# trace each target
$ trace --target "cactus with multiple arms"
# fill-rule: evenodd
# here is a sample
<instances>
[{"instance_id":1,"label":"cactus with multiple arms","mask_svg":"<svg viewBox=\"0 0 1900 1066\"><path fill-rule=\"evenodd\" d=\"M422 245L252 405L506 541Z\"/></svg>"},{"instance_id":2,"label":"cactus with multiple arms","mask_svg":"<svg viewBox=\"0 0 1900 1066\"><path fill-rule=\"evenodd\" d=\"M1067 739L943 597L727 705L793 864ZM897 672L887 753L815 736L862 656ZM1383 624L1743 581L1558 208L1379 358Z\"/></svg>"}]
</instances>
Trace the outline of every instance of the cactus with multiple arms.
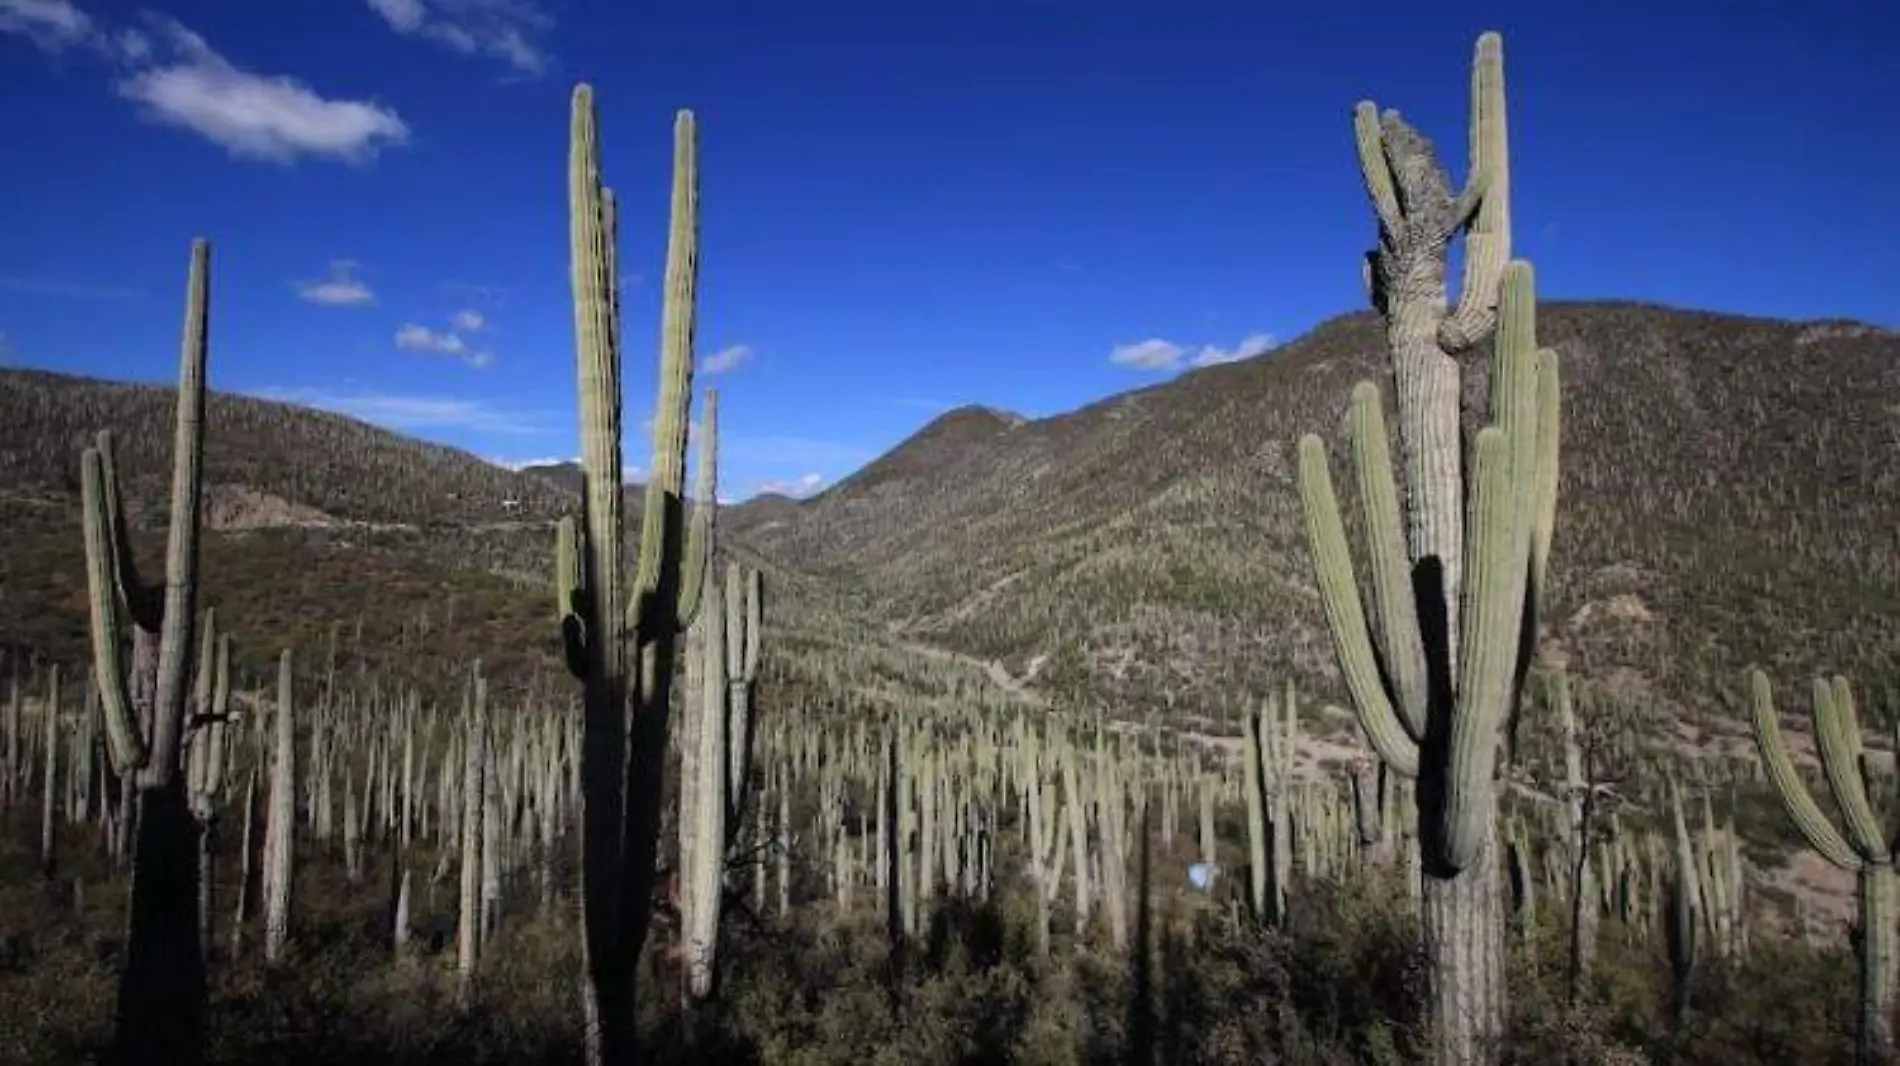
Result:
<instances>
[{"instance_id":1,"label":"cactus with multiple arms","mask_svg":"<svg viewBox=\"0 0 1900 1066\"><path fill-rule=\"evenodd\" d=\"M1436 1062L1460 1065L1496 1061L1504 1022L1503 924L1498 867L1496 770L1504 726L1518 704L1535 628L1555 506L1558 399L1556 354L1536 347L1533 275L1529 263L1509 262L1508 168L1500 39L1487 32L1476 45L1469 185L1455 200L1428 143L1398 116L1363 102L1354 115L1361 162L1381 234L1370 272L1373 301L1385 318L1398 417L1401 484L1396 482L1378 386L1364 381L1353 390L1349 431L1370 555L1371 625L1358 591L1323 441L1310 434L1299 442L1299 481L1314 566L1342 672L1371 743L1393 770L1417 778L1426 941ZM1490 422L1476 433L1469 464L1462 449L1460 356L1494 329L1496 361L1491 373ZM1447 311L1445 287L1449 240L1466 231L1465 271L1457 308Z\"/></svg>"},{"instance_id":2,"label":"cactus with multiple arms","mask_svg":"<svg viewBox=\"0 0 1900 1066\"><path fill-rule=\"evenodd\" d=\"M1860 967L1860 1061L1889 1062L1894 1050L1894 1015L1896 988L1900 986L1900 951L1896 951L1896 854L1900 849L1900 839L1890 840L1869 799L1868 768L1848 682L1842 677L1813 681L1814 734L1823 772L1849 832L1845 836L1827 819L1798 774L1780 731L1770 680L1757 669L1749 677L1750 712L1761 761L1787 814L1809 846L1835 867L1856 874L1859 935L1856 946Z\"/></svg>"},{"instance_id":3,"label":"cactus with multiple arms","mask_svg":"<svg viewBox=\"0 0 1900 1066\"><path fill-rule=\"evenodd\" d=\"M675 123L674 169L658 392L653 425L653 450L636 567L630 589L622 574L620 337L614 200L601 183L595 107L591 87L581 84L573 93L569 171L572 270L585 487L583 521L562 520L557 537L557 596L568 663L583 683L582 786L582 941L587 1058L590 1066L628 1062L634 1058L634 966L649 927L675 642L695 614L707 571L699 557L709 546L704 527L711 508L700 508L690 538L683 527L683 478L690 406L697 256L697 181L693 115L682 110Z\"/></svg>"},{"instance_id":4,"label":"cactus with multiple arms","mask_svg":"<svg viewBox=\"0 0 1900 1066\"><path fill-rule=\"evenodd\" d=\"M192 247L178 381L165 579L162 588L142 584L136 570L108 433L82 454L83 532L86 549L94 675L107 730L109 755L119 776L136 778L138 808L126 960L120 983L117 1042L126 1062L191 1062L200 1058L204 984L191 813L181 759L193 654L202 489L209 245L200 239ZM121 655L125 615L135 624L134 657L129 670Z\"/></svg>"}]
</instances>

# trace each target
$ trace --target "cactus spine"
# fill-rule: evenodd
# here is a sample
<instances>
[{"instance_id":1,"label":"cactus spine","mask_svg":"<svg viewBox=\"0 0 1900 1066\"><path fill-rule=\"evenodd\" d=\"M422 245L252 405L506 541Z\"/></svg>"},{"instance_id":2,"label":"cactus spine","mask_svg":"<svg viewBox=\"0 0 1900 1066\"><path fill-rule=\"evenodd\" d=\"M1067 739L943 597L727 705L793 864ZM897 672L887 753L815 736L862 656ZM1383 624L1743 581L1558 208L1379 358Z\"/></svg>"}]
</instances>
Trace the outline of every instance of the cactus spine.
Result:
<instances>
[{"instance_id":1,"label":"cactus spine","mask_svg":"<svg viewBox=\"0 0 1900 1066\"><path fill-rule=\"evenodd\" d=\"M1555 354L1536 347L1533 279L1529 263L1510 261L1509 178L1501 38L1486 32L1475 46L1468 184L1456 198L1428 142L1396 113L1364 101L1355 108L1356 139L1364 180L1378 220L1379 247L1369 255L1367 277L1372 302L1384 317L1396 400L1403 495L1395 484L1380 392L1371 381L1353 390L1350 435L1371 559L1372 626L1358 592L1323 441L1310 434L1299 442L1299 477L1309 543L1335 649L1359 718L1376 750L1395 771L1418 778L1423 918L1435 1061L1446 1066L1494 1063L1501 1053L1506 997L1495 774L1503 724L1519 702L1526 653L1535 647L1535 625L1556 494L1557 374ZM1476 433L1467 475L1460 418L1461 356L1495 330L1490 423ZM1464 272L1456 307L1446 308L1448 243L1465 233Z\"/></svg>"},{"instance_id":2,"label":"cactus spine","mask_svg":"<svg viewBox=\"0 0 1900 1066\"><path fill-rule=\"evenodd\" d=\"M209 289L209 244L200 238L192 245L177 391L165 577L162 589L142 584L136 571L108 433L82 454L83 530L86 549L94 673L114 767L121 778L135 781L137 823L126 959L121 978L116 1042L126 1062L188 1062L200 1059L204 986L192 820L181 763L197 597ZM129 671L121 659L122 609L135 626L133 662Z\"/></svg>"},{"instance_id":3,"label":"cactus spine","mask_svg":"<svg viewBox=\"0 0 1900 1066\"><path fill-rule=\"evenodd\" d=\"M1865 758L1851 692L1845 678L1815 679L1812 688L1814 735L1823 771L1848 831L1845 836L1828 820L1800 778L1781 735L1770 681L1764 672L1755 669L1749 677L1750 710L1761 762L1784 808L1808 845L1836 867L1857 875L1860 1018L1859 1062L1888 1062L1894 1053L1894 1015L1896 988L1900 986L1900 952L1896 952L1896 849L1900 849L1900 837L1890 840L1870 802L1869 760Z\"/></svg>"},{"instance_id":4,"label":"cactus spine","mask_svg":"<svg viewBox=\"0 0 1900 1066\"><path fill-rule=\"evenodd\" d=\"M634 1059L634 966L650 923L675 642L696 611L705 576L703 524L711 508L699 509L690 538L683 529L682 492L691 390L697 247L697 185L694 118L682 110L675 121L672 203L653 444L636 568L629 589L622 574L620 343L615 200L601 182L596 110L591 86L577 85L571 105L569 176L571 265L585 490L582 522L563 518L557 533L558 610L570 669L582 682L584 712L581 761L583 1005L588 1066L627 1063Z\"/></svg>"}]
</instances>

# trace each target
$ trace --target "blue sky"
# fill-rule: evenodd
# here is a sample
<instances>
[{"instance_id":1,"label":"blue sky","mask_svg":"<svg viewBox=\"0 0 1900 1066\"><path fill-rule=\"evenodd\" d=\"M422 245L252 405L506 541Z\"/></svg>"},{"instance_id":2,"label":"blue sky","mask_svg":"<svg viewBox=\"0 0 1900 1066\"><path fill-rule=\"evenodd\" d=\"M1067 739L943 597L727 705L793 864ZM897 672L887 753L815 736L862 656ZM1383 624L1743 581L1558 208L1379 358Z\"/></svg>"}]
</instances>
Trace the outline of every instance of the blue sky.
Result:
<instances>
[{"instance_id":1,"label":"blue sky","mask_svg":"<svg viewBox=\"0 0 1900 1066\"><path fill-rule=\"evenodd\" d=\"M1891 102L1900 99L1900 7L1871 0L1424 4L1411 0L1266 5L1255 0L272 0L0 1L0 358L12 364L151 381L172 375L188 239L214 240L213 385L329 407L506 461L576 453L564 179L568 97L577 79L597 85L608 179L622 196L629 424L649 413L673 109L691 106L700 118L703 218L699 355L722 394L722 495L818 487L846 474L948 407L973 401L1041 416L1302 333L1326 317L1363 306L1358 257L1374 238L1351 147L1350 108L1363 95L1399 108L1439 142L1462 178L1468 60L1479 30L1505 33L1518 254L1535 260L1544 297L1619 297L1775 316L1845 316L1900 326L1900 295L1886 263L1900 238Z\"/></svg>"}]
</instances>

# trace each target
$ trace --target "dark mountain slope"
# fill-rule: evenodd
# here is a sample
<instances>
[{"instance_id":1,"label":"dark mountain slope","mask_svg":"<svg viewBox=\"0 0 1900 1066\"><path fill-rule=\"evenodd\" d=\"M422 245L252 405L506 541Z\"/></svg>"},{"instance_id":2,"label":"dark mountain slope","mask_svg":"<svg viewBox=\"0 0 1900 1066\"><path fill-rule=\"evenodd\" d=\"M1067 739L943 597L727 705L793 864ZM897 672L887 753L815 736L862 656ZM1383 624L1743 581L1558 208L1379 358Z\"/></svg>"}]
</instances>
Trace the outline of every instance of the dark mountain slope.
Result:
<instances>
[{"instance_id":1,"label":"dark mountain slope","mask_svg":"<svg viewBox=\"0 0 1900 1066\"><path fill-rule=\"evenodd\" d=\"M1382 325L1369 313L1334 319L1265 357L1206 368L1054 418L1017 424L954 411L798 511L797 519L751 530L761 549L857 586L892 627L1035 670L1043 684L1135 701L1232 698L1289 669L1315 680L1332 672L1308 567L1293 476L1296 437L1317 430L1337 444L1352 382L1378 373ZM1544 304L1539 336L1564 357L1564 455L1551 633L1583 670L1652 683L1690 703L1706 703L1740 663L1761 657L1791 674L1824 666L1874 677L1900 646L1895 529L1900 527L1895 465L1900 437L1900 335L1847 322L1792 323L1610 302ZM1482 395L1482 374L1469 374L1473 399Z\"/></svg>"}]
</instances>

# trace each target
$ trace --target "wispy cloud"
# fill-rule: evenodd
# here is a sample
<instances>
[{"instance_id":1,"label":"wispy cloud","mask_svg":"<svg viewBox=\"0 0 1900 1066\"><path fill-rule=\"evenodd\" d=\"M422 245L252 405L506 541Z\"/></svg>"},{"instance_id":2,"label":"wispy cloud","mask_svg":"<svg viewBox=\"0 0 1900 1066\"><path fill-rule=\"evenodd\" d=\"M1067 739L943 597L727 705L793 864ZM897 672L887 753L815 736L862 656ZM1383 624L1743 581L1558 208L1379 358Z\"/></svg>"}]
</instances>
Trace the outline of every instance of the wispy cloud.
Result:
<instances>
[{"instance_id":1,"label":"wispy cloud","mask_svg":"<svg viewBox=\"0 0 1900 1066\"><path fill-rule=\"evenodd\" d=\"M764 479L755 484L755 494L776 494L796 498L805 498L819 491L824 486L825 480L819 473L807 473L796 478L788 479Z\"/></svg>"},{"instance_id":2,"label":"wispy cloud","mask_svg":"<svg viewBox=\"0 0 1900 1066\"><path fill-rule=\"evenodd\" d=\"M441 395L398 394L365 388L269 387L249 393L257 397L330 411L389 428L404 431L455 429L502 435L538 435L550 431L553 417L548 412L514 409L485 400Z\"/></svg>"},{"instance_id":3,"label":"wispy cloud","mask_svg":"<svg viewBox=\"0 0 1900 1066\"><path fill-rule=\"evenodd\" d=\"M299 298L307 302L327 306L366 306L375 303L374 292L354 274L359 264L352 260L338 259L331 261L328 267L328 276L322 279L307 279L294 282Z\"/></svg>"},{"instance_id":4,"label":"wispy cloud","mask_svg":"<svg viewBox=\"0 0 1900 1066\"><path fill-rule=\"evenodd\" d=\"M57 52L71 46L89 43L95 39L96 31L91 18L68 0L0 0L0 32L23 36L45 50Z\"/></svg>"},{"instance_id":5,"label":"wispy cloud","mask_svg":"<svg viewBox=\"0 0 1900 1066\"><path fill-rule=\"evenodd\" d=\"M1109 357L1111 363L1142 370L1165 370L1178 368L1184 358L1185 350L1182 346L1155 336L1146 340L1114 346Z\"/></svg>"},{"instance_id":6,"label":"wispy cloud","mask_svg":"<svg viewBox=\"0 0 1900 1066\"><path fill-rule=\"evenodd\" d=\"M452 328L467 333L480 332L485 326L486 318L480 311L473 309L463 309L457 311L449 317Z\"/></svg>"},{"instance_id":7,"label":"wispy cloud","mask_svg":"<svg viewBox=\"0 0 1900 1066\"><path fill-rule=\"evenodd\" d=\"M397 33L427 39L467 56L483 56L499 60L520 74L540 74L550 66L550 56L536 40L552 26L553 19L528 0L367 0L369 6Z\"/></svg>"},{"instance_id":8,"label":"wispy cloud","mask_svg":"<svg viewBox=\"0 0 1900 1066\"><path fill-rule=\"evenodd\" d=\"M1264 352L1274 345L1276 338L1272 333L1262 331L1248 334L1233 348L1224 348L1214 345L1204 345L1192 361L1193 366L1198 367L1238 361Z\"/></svg>"},{"instance_id":9,"label":"wispy cloud","mask_svg":"<svg viewBox=\"0 0 1900 1066\"><path fill-rule=\"evenodd\" d=\"M1172 371L1187 365L1199 367L1235 361L1255 355L1271 347L1275 339L1271 333L1257 332L1246 335L1233 349L1211 344L1203 345L1190 359L1188 347L1159 337L1115 346L1109 354L1110 363L1144 371Z\"/></svg>"},{"instance_id":10,"label":"wispy cloud","mask_svg":"<svg viewBox=\"0 0 1900 1066\"><path fill-rule=\"evenodd\" d=\"M159 36L167 54L163 62L143 68L118 82L118 93L138 104L151 120L190 130L221 146L237 157L287 164L305 156L364 164L385 147L406 143L410 130L394 110L366 100L328 99L292 77L259 74L243 70L213 51L203 38L174 20L158 19Z\"/></svg>"},{"instance_id":11,"label":"wispy cloud","mask_svg":"<svg viewBox=\"0 0 1900 1066\"><path fill-rule=\"evenodd\" d=\"M494 360L493 351L472 347L459 332L440 331L415 323L404 323L397 331L394 337L395 345L400 349L455 357L472 367L479 369L492 364ZM480 316L476 315L475 329L481 328Z\"/></svg>"},{"instance_id":12,"label":"wispy cloud","mask_svg":"<svg viewBox=\"0 0 1900 1066\"><path fill-rule=\"evenodd\" d=\"M567 464L579 465L581 459L577 456L538 456L516 459L497 457L487 457L491 464L510 470L519 471L534 467L543 467Z\"/></svg>"},{"instance_id":13,"label":"wispy cloud","mask_svg":"<svg viewBox=\"0 0 1900 1066\"><path fill-rule=\"evenodd\" d=\"M0 0L0 32L26 37L44 50L55 54L77 45L122 73L115 90L153 121L189 130L241 157L287 164L305 156L366 163L383 147L406 142L409 130L394 110L368 101L327 98L293 78L244 71L214 51L202 37L174 19L148 15L153 32L104 26L70 0Z\"/></svg>"},{"instance_id":14,"label":"wispy cloud","mask_svg":"<svg viewBox=\"0 0 1900 1066\"><path fill-rule=\"evenodd\" d=\"M737 368L752 359L755 351L747 344L734 344L718 350L702 360L701 371L707 374L716 374L728 372Z\"/></svg>"},{"instance_id":15,"label":"wispy cloud","mask_svg":"<svg viewBox=\"0 0 1900 1066\"><path fill-rule=\"evenodd\" d=\"M10 339L6 333L0 331L0 365L10 365L14 359L14 350Z\"/></svg>"},{"instance_id":16,"label":"wispy cloud","mask_svg":"<svg viewBox=\"0 0 1900 1066\"><path fill-rule=\"evenodd\" d=\"M85 299L118 300L141 298L144 294L135 289L118 286L60 282L14 276L0 276L0 290L25 295Z\"/></svg>"}]
</instances>

